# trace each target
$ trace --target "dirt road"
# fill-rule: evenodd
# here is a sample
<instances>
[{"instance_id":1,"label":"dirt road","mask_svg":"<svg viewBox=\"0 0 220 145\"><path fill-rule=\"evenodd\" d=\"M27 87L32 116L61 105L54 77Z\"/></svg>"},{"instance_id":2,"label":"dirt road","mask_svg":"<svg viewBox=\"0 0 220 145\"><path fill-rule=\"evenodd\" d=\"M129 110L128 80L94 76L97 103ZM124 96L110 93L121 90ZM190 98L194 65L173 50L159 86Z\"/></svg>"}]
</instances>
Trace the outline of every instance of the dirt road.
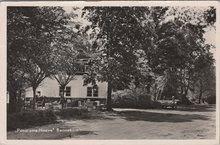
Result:
<instances>
[{"instance_id":1,"label":"dirt road","mask_svg":"<svg viewBox=\"0 0 220 145\"><path fill-rule=\"evenodd\" d=\"M133 109L113 109L116 111L112 113L100 113L101 117L93 119L77 120L60 120L60 123L47 125L24 130L20 130L8 132L8 139L215 139L215 106L202 106L193 106L186 108L180 108L177 110L173 110L165 109L167 110Z\"/></svg>"}]
</instances>

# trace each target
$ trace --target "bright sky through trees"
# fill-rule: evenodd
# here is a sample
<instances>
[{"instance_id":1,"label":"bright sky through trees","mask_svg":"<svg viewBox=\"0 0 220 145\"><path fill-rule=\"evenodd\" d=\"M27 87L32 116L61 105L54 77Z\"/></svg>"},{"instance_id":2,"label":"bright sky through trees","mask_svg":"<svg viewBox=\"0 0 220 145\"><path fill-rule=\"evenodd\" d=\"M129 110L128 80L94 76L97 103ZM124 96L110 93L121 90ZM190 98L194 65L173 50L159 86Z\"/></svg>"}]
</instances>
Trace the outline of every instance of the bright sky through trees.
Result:
<instances>
[{"instance_id":1,"label":"bright sky through trees","mask_svg":"<svg viewBox=\"0 0 220 145\"><path fill-rule=\"evenodd\" d=\"M212 27L210 27L205 29L206 32L204 34L204 38L205 38L207 43L213 45L214 47L211 51L213 54L214 58L216 58L215 52L216 46L216 32L214 28ZM76 17L74 21L77 21L83 24L81 25L83 26L88 24L88 22L82 18L81 17L82 12L82 8L80 8L76 10L73 12L79 16L77 17ZM209 8L207 7L192 7L194 8L189 10L193 10L191 11L195 12L204 11L202 10ZM67 13L71 13L73 11L73 7L63 7L63 8ZM189 8L190 7L177 7L178 11L182 12ZM167 17L167 20L174 18L172 17Z\"/></svg>"}]
</instances>

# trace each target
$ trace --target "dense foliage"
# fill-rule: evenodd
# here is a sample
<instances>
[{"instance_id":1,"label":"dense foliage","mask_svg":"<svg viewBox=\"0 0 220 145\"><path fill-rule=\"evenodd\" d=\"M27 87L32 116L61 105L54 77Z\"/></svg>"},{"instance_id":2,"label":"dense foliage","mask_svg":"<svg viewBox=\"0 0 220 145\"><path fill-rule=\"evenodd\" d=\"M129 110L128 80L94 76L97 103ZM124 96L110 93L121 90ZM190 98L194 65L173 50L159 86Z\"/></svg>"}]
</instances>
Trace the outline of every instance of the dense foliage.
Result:
<instances>
[{"instance_id":1,"label":"dense foliage","mask_svg":"<svg viewBox=\"0 0 220 145\"><path fill-rule=\"evenodd\" d=\"M84 108L85 109L81 108L83 109L79 108L66 108L68 109L63 109L58 112L56 112L56 116L57 115L62 118L67 119L74 119L81 118L85 117L88 113L88 110Z\"/></svg>"},{"instance_id":2,"label":"dense foliage","mask_svg":"<svg viewBox=\"0 0 220 145\"><path fill-rule=\"evenodd\" d=\"M191 104L187 94L191 91L200 100L202 96L207 97L202 92L209 90L209 94L213 94L215 90L214 84L205 87L201 83L198 90L198 81L203 75L203 84L208 84L216 81L213 75L214 61L213 55L211 52L212 46L206 43L204 36L205 28L210 27L214 27L215 21L215 8L211 7L205 9L186 7L85 7L82 16L92 23L85 27L85 31L88 31L93 43L94 52L98 53L94 60L94 70L97 74L96 78L100 81L108 81L108 95L107 102L108 110L111 110L111 95L112 89L120 89L131 88L135 89L139 87L146 88L148 94L153 96L153 99L160 99L163 97L169 97L174 96L180 99L187 104ZM206 75L206 81L202 72L211 72ZM195 94L199 90L200 94L198 95ZM205 57L204 61L200 60Z\"/></svg>"},{"instance_id":3,"label":"dense foliage","mask_svg":"<svg viewBox=\"0 0 220 145\"><path fill-rule=\"evenodd\" d=\"M92 33L90 35L93 42L93 47L95 52L99 54L93 60L93 66L96 73L98 73L98 80L108 82L108 89L107 110L111 110L111 95L112 89L123 89L128 88L133 76L137 73L137 65L138 57L142 54L139 54L143 52L138 50L150 49L152 40L155 36L150 24L150 22L146 21L145 16L150 13L149 7L85 7L83 15L86 19L92 23L92 24L86 27L86 30L92 30Z\"/></svg>"},{"instance_id":4,"label":"dense foliage","mask_svg":"<svg viewBox=\"0 0 220 145\"><path fill-rule=\"evenodd\" d=\"M65 54L72 54L70 53L62 54L60 49L58 54L56 49L63 48L67 48L66 45L69 44L73 34L70 28L67 27L70 18L61 7L8 7L7 24L8 33L7 37L8 53L7 61L8 65L8 75L7 79L8 85L7 91L8 90L10 96L10 100L9 111L13 112L17 110L15 105L19 98L18 91L28 86L31 86L33 90L33 94L34 98L32 107L35 108L36 96L36 90L37 88L45 78L50 77L58 72L60 64L64 68L69 68L70 61L66 61L65 66L63 63L66 59L62 57L65 56L71 58ZM64 69L65 73L70 74Z\"/></svg>"},{"instance_id":5,"label":"dense foliage","mask_svg":"<svg viewBox=\"0 0 220 145\"><path fill-rule=\"evenodd\" d=\"M215 29L216 15L216 9L213 7L200 8L188 7L84 7L82 10L82 19L87 21L86 25L81 23L76 23L74 20L78 19L74 13L75 8L71 13L67 14L61 7L8 7L7 10L7 69L8 73L7 78L7 88L10 97L9 110L11 112L20 111L16 107L21 97L21 91L27 87L32 87L34 99L33 104L35 104L36 94L36 89L46 77L52 77L57 80L63 90L62 99L64 96L65 86L74 78L77 68L80 64L77 60L77 56L79 51L90 53L91 59L89 63L88 74L84 76L85 80L84 86L90 83L95 86L97 81L108 82L107 95L107 109L112 110L111 101L112 91L127 89L133 90L134 98L137 94L137 89L143 89L146 95L156 100L161 98L174 96L180 99L185 103L189 104L191 99L198 100L199 103L210 98L215 98L215 60L211 51L216 48L206 42L204 35L208 29Z\"/></svg>"}]
</instances>

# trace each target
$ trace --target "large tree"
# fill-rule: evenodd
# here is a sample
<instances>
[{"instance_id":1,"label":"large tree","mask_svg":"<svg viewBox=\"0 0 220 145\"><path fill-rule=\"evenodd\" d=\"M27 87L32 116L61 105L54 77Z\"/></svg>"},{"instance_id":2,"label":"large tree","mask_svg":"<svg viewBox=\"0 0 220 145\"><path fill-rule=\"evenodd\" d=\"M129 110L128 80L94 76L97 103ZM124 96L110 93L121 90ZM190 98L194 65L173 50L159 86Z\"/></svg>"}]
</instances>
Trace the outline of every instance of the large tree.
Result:
<instances>
[{"instance_id":1,"label":"large tree","mask_svg":"<svg viewBox=\"0 0 220 145\"><path fill-rule=\"evenodd\" d=\"M210 103L215 103L214 100L210 100L209 102L209 99L215 97L216 90L215 87L216 86L215 83L216 80L215 75L215 71L213 55L208 51L208 52L203 55L200 55L195 61L195 69L193 83L194 81L194 86L193 92L195 96L198 100L198 103L202 103L201 99L202 100L205 100ZM209 50L210 49L210 45L206 45L205 48L205 50Z\"/></svg>"},{"instance_id":2,"label":"large tree","mask_svg":"<svg viewBox=\"0 0 220 145\"><path fill-rule=\"evenodd\" d=\"M59 41L63 41L56 37L62 30L66 29L66 25L68 21L68 15L66 15L64 10L60 7L8 7L8 38L7 42L8 50L8 76L13 76L14 72L15 71L19 72L20 71L25 75L21 75L25 77L27 81L33 88L34 98L33 104L35 104L36 95L35 93L36 89L44 79L49 76L53 71L53 67L52 63L54 58L53 54L52 43ZM9 88L8 89L11 100L15 100L15 96L11 93L13 90ZM8 84L16 84L14 80L8 78ZM22 64L18 66L17 67L17 63ZM14 76L15 79L18 76Z\"/></svg>"},{"instance_id":3,"label":"large tree","mask_svg":"<svg viewBox=\"0 0 220 145\"><path fill-rule=\"evenodd\" d=\"M209 23L206 16L207 10L203 9L195 10L189 7L172 7L168 9L167 18L160 22L159 26L155 29L158 38L155 42L156 46L156 51L152 55L152 60L150 65L154 72L164 77L164 81L159 83L164 83L162 91L163 91L163 95L169 96L173 95L181 97L182 101L186 103L190 103L187 98L188 91L193 89L195 76L200 70L197 68L195 68L197 57L203 57L208 54L211 54L209 49L206 44L204 37L205 30L210 24L214 23L214 19ZM209 57L211 62L212 57ZM199 63L203 65L201 61Z\"/></svg>"},{"instance_id":4,"label":"large tree","mask_svg":"<svg viewBox=\"0 0 220 145\"><path fill-rule=\"evenodd\" d=\"M79 30L79 22L74 21L74 19L75 21L77 16L74 12L75 9L73 7L73 11L69 14L70 18L72 21L68 21L67 28L58 33L60 34L56 36L58 40L63 40L54 42L52 47L55 49L54 54L56 58L54 62L55 66L55 73L52 77L59 83L61 91L61 95L60 93L62 107L63 109L65 97L64 99L65 90L66 86L73 80L75 79L75 76L77 72L78 72L80 67L84 67L79 60L78 60L83 51L87 51L88 47L89 49L89 44L87 39L86 39L85 35L81 34Z\"/></svg>"},{"instance_id":5,"label":"large tree","mask_svg":"<svg viewBox=\"0 0 220 145\"><path fill-rule=\"evenodd\" d=\"M64 105L64 99L65 89L67 85L68 85L70 81L74 80L75 76L76 73L79 65L78 66L77 59L76 54L77 54L75 49L70 45L69 47L69 45L65 47L62 44L62 48L58 48L55 53L56 57L55 62L54 60L55 66L55 72L53 76L53 78L55 78L59 84L60 85L61 93L60 95L61 99L62 109Z\"/></svg>"},{"instance_id":6,"label":"large tree","mask_svg":"<svg viewBox=\"0 0 220 145\"><path fill-rule=\"evenodd\" d=\"M93 42L93 47L95 51L98 55L93 59L94 69L97 74L97 78L101 81L105 81L108 83L107 92L107 110L112 110L111 103L111 97L112 89L116 89L120 88L122 89L127 88L130 84L133 77L137 71L137 64L138 58L137 54L139 49L150 49L151 47L152 38L155 37L151 27L150 21L148 20L147 15L150 12L148 7L86 7L85 6L83 16L92 24L85 28L91 31L90 35Z\"/></svg>"},{"instance_id":7,"label":"large tree","mask_svg":"<svg viewBox=\"0 0 220 145\"><path fill-rule=\"evenodd\" d=\"M16 108L18 100L20 97L18 93L18 92L22 87L25 82L24 81L24 72L22 69L22 63L21 63L24 58L25 50L24 42L25 42L24 38L25 38L24 32L27 25L27 21L24 17L23 12L24 14L24 9L22 8L12 7L8 7L7 10L7 90L9 93L9 112L12 113L18 111L18 108Z\"/></svg>"},{"instance_id":8,"label":"large tree","mask_svg":"<svg viewBox=\"0 0 220 145\"><path fill-rule=\"evenodd\" d=\"M37 88L41 85L42 81L46 78L49 77L55 73L55 69L54 62L55 58L49 55L51 55L50 53L46 53L43 50L44 54L40 55L40 57L38 58L35 56L34 60L33 57L28 57L26 58L28 59L24 60L22 69L24 72L25 76L24 76L26 79L28 84L32 87L33 93L33 102L32 106L34 110L35 108L35 103L37 98L36 97L36 92Z\"/></svg>"}]
</instances>

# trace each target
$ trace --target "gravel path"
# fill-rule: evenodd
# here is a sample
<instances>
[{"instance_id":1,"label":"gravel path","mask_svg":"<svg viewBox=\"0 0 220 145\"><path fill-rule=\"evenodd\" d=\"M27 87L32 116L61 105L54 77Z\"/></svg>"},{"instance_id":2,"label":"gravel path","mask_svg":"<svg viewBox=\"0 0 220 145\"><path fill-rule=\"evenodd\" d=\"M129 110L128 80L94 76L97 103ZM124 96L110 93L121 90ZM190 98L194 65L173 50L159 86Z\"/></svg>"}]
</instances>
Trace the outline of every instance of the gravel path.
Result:
<instances>
[{"instance_id":1,"label":"gravel path","mask_svg":"<svg viewBox=\"0 0 220 145\"><path fill-rule=\"evenodd\" d=\"M99 116L103 116L94 119L76 120L60 120L59 123L42 126L24 130L20 130L8 132L8 139L215 139L215 106L199 105L186 108L182 107L177 110L168 110L170 109L163 110L126 109L113 109L116 111L111 113L100 113Z\"/></svg>"}]
</instances>

